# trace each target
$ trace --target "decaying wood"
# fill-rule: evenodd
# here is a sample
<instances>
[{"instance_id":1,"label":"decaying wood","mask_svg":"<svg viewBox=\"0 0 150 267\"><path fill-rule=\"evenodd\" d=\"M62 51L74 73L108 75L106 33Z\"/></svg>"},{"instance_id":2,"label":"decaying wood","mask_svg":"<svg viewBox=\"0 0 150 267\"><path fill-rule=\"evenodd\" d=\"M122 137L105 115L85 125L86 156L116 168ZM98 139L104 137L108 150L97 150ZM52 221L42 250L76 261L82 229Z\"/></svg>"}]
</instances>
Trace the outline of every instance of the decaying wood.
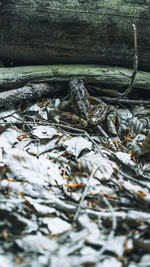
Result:
<instances>
[{"instance_id":1,"label":"decaying wood","mask_svg":"<svg viewBox=\"0 0 150 267\"><path fill-rule=\"evenodd\" d=\"M149 43L150 29L150 21L149 17L150 1L140 0L134 0L130 1L124 0L107 0L102 1L98 0L70 0L37 0L6 0L0 2L0 58L3 59L15 60L32 62L34 64L80 63L85 64L94 63L119 66L132 68L133 54L133 36L132 23L136 25L137 31L139 62L139 69L148 70L150 62L150 47Z\"/></svg>"},{"instance_id":2,"label":"decaying wood","mask_svg":"<svg viewBox=\"0 0 150 267\"><path fill-rule=\"evenodd\" d=\"M124 68L103 66L93 65L51 65L49 66L30 66L7 68L0 68L0 89L7 89L19 87L24 85L30 82L32 83L37 82L53 82L68 81L75 78L80 79L84 79L85 83L96 83L108 86L111 90L111 86L116 86L117 91L117 87L128 86L130 83L131 77L133 70ZM134 88L141 88L149 90L150 88L150 72L144 72L138 71L134 83Z\"/></svg>"},{"instance_id":3,"label":"decaying wood","mask_svg":"<svg viewBox=\"0 0 150 267\"><path fill-rule=\"evenodd\" d=\"M32 101L41 97L44 97L51 93L51 94L55 91L60 91L61 89L61 85L55 85L44 83L41 83L37 84L33 84L16 89L3 92L0 93L0 107L9 107L15 104L20 103L25 103L28 101Z\"/></svg>"}]
</instances>

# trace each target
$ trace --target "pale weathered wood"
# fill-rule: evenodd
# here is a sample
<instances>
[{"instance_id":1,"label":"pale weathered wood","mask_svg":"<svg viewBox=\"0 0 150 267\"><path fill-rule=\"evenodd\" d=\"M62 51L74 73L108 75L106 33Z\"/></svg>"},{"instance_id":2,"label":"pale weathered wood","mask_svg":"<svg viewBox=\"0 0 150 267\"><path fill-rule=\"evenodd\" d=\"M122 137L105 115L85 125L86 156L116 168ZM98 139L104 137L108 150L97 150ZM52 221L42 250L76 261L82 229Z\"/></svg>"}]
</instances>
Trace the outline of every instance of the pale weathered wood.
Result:
<instances>
[{"instance_id":1,"label":"pale weathered wood","mask_svg":"<svg viewBox=\"0 0 150 267\"><path fill-rule=\"evenodd\" d=\"M150 47L149 43L150 29L150 21L149 17L150 11L150 1L140 0L64 0L0 0L0 58L3 59L26 61L30 61L34 64L69 63L94 63L121 66L132 68L133 50L133 33L132 24L134 23L137 28L139 63L139 69L148 70L150 63Z\"/></svg>"},{"instance_id":2,"label":"pale weathered wood","mask_svg":"<svg viewBox=\"0 0 150 267\"><path fill-rule=\"evenodd\" d=\"M84 79L85 83L96 83L100 84L105 85L110 88L116 85L116 91L118 86L128 86L130 82L130 77L132 74L132 69L128 69L124 68L103 66L93 65L50 65L48 66L30 66L7 68L0 68L0 89L6 89L19 87L28 83L39 82L49 82L68 81L75 78L78 79ZM138 71L135 79L134 86L136 88L141 88L145 89L150 90L150 73L146 72Z\"/></svg>"}]
</instances>

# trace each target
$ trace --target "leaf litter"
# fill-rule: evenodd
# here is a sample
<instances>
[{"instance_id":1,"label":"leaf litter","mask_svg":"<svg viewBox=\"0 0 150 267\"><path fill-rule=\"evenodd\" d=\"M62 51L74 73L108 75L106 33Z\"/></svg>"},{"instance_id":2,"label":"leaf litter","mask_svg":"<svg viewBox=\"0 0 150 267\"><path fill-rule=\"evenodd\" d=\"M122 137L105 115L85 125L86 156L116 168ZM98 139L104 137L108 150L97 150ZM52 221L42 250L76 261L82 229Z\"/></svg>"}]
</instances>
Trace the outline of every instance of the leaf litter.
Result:
<instances>
[{"instance_id":1,"label":"leaf litter","mask_svg":"<svg viewBox=\"0 0 150 267\"><path fill-rule=\"evenodd\" d=\"M22 110L21 109L1 110L0 115L0 172L1 176L0 187L0 211L1 215L0 228L0 266L38 266L42 267L68 266L116 266L131 266L148 267L150 261L149 252L150 238L149 234L150 226L150 215L149 211L150 199L150 113L149 109L143 106L136 106L128 108L112 107L111 112L101 126L100 133L97 128L84 130L48 121L45 105L39 103L31 104Z\"/></svg>"}]
</instances>

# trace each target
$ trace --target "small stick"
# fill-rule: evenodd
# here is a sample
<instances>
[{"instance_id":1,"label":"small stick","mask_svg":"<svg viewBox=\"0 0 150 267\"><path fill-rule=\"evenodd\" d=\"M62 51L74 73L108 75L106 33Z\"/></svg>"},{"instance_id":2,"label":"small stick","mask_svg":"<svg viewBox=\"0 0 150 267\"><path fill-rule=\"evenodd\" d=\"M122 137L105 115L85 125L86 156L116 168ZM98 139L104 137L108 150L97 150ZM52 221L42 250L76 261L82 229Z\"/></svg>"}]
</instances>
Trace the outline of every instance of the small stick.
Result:
<instances>
[{"instance_id":1,"label":"small stick","mask_svg":"<svg viewBox=\"0 0 150 267\"><path fill-rule=\"evenodd\" d=\"M101 150L97 144L90 136L85 130L76 128L71 126L59 124L57 123L53 124L55 123L52 124L56 126L56 127L60 127L57 129L61 129L59 130L63 129L67 130L66 133L73 134L69 132L71 130L76 131L79 133L77 134L82 134L82 135L87 137L92 143L96 149L98 153L100 153L102 157L107 158L103 152Z\"/></svg>"},{"instance_id":2,"label":"small stick","mask_svg":"<svg viewBox=\"0 0 150 267\"><path fill-rule=\"evenodd\" d=\"M100 99L106 102L113 103L117 102L119 105L119 103L122 104L128 104L143 105L148 105L148 106L150 105L150 101L148 100L136 100L124 99L120 99L111 97L107 97L103 96L104 97L100 97Z\"/></svg>"},{"instance_id":3,"label":"small stick","mask_svg":"<svg viewBox=\"0 0 150 267\"><path fill-rule=\"evenodd\" d=\"M134 55L133 68L133 72L131 77L131 81L129 86L124 93L118 95L120 96L118 98L122 97L123 98L127 96L131 91L134 83L135 77L137 72L138 64L137 48L137 37L136 28L135 24L132 24L133 28L134 36Z\"/></svg>"},{"instance_id":4,"label":"small stick","mask_svg":"<svg viewBox=\"0 0 150 267\"><path fill-rule=\"evenodd\" d=\"M116 151L116 148L113 143L111 139L110 137L109 139L109 136L107 134L100 125L97 125L96 127L102 135L105 139L106 137L106 139L108 142L111 148L115 151Z\"/></svg>"},{"instance_id":5,"label":"small stick","mask_svg":"<svg viewBox=\"0 0 150 267\"><path fill-rule=\"evenodd\" d=\"M105 203L109 208L110 212L112 215L112 227L111 231L106 240L104 244L100 250L99 249L98 257L99 261L100 261L104 252L106 251L110 240L112 240L115 234L117 227L117 218L115 214L114 210L112 206L109 202L107 198L104 196L103 195L103 199ZM102 218L101 217L100 215L98 219Z\"/></svg>"}]
</instances>

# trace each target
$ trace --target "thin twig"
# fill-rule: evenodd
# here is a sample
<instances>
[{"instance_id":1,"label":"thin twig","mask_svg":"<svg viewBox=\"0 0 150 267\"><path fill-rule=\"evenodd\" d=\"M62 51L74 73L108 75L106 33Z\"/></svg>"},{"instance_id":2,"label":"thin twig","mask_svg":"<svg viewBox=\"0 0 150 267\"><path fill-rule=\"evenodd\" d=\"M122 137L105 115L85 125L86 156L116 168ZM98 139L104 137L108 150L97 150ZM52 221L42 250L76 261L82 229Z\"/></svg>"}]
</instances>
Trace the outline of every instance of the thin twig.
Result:
<instances>
[{"instance_id":1,"label":"thin twig","mask_svg":"<svg viewBox=\"0 0 150 267\"><path fill-rule=\"evenodd\" d=\"M134 36L134 55L133 68L133 72L131 77L131 81L129 86L124 93L120 94L119 93L119 98L121 97L125 97L131 92L134 82L137 71L138 66L138 62L137 49L137 37L136 28L135 24L132 24L133 28Z\"/></svg>"},{"instance_id":2,"label":"thin twig","mask_svg":"<svg viewBox=\"0 0 150 267\"><path fill-rule=\"evenodd\" d=\"M74 217L73 221L75 222L78 218L81 211L82 205L86 195L90 182L92 178L99 168L98 166L95 171L94 169L94 172L92 172L88 179L88 180L84 189L84 191L81 198L79 205L75 214Z\"/></svg>"},{"instance_id":3,"label":"thin twig","mask_svg":"<svg viewBox=\"0 0 150 267\"><path fill-rule=\"evenodd\" d=\"M113 150L116 150L116 148L113 143L112 141L107 134L100 125L97 125L96 127L103 136L105 139L106 137L106 139L108 142L110 146Z\"/></svg>"},{"instance_id":4,"label":"thin twig","mask_svg":"<svg viewBox=\"0 0 150 267\"><path fill-rule=\"evenodd\" d=\"M148 105L148 106L150 105L150 101L148 100L143 101L145 100L137 100L121 99L109 97L103 97L105 96L99 98L102 99L102 100L110 103L114 103L116 102L122 104L128 104L143 105Z\"/></svg>"},{"instance_id":5,"label":"thin twig","mask_svg":"<svg viewBox=\"0 0 150 267\"><path fill-rule=\"evenodd\" d=\"M102 156L105 158L107 158L105 155L100 149L96 142L92 139L88 133L84 130L69 126L56 123L57 124L52 124L54 125L58 127L59 127L60 130L65 129L67 130L67 133L71 134L73 133L68 132L68 130L75 131L76 131L80 134L82 134L82 135L87 137L93 144L96 148L97 149L97 153L98 151L101 155Z\"/></svg>"},{"instance_id":6,"label":"thin twig","mask_svg":"<svg viewBox=\"0 0 150 267\"><path fill-rule=\"evenodd\" d=\"M54 195L50 194L50 192L42 186L37 184L35 184L29 183L33 186L39 190L40 188L41 192L41 196L45 198L45 202L48 206L50 204L56 208L61 211L71 212L75 214L77 211L77 207L75 203L70 203L62 200L58 198ZM150 215L148 212L144 212L133 210L128 210L127 212L123 211L113 211L114 215L118 222L118 220L122 222L126 220L126 222L131 221L132 223L142 219L143 223L144 222L150 219ZM94 219L103 218L106 220L112 220L112 211L97 210L93 209L87 208L85 210L87 215L92 218ZM112 230L113 229L115 230L116 227L114 222ZM42 194L43 192L43 196Z\"/></svg>"},{"instance_id":7,"label":"thin twig","mask_svg":"<svg viewBox=\"0 0 150 267\"><path fill-rule=\"evenodd\" d=\"M127 179L135 183L136 184L137 184L143 188L148 188L146 189L150 190L150 188L144 181L140 181L139 179L139 175L138 178L138 179L133 177L133 174L132 176L126 173L123 172L125 171L120 170L117 172L123 176L123 179Z\"/></svg>"},{"instance_id":8,"label":"thin twig","mask_svg":"<svg viewBox=\"0 0 150 267\"><path fill-rule=\"evenodd\" d=\"M106 204L109 208L112 215L112 228L110 234L109 234L107 239L105 243L100 250L98 256L99 260L101 259L102 255L107 248L107 246L110 240L114 237L117 226L117 216L116 218L114 210L112 206L108 200L104 195L103 198L103 199ZM100 218L99 216L98 220Z\"/></svg>"},{"instance_id":9,"label":"thin twig","mask_svg":"<svg viewBox=\"0 0 150 267\"><path fill-rule=\"evenodd\" d=\"M18 112L20 110L16 110L11 113L7 115L0 117L0 120L3 120L10 117ZM18 119L18 118L17 117L17 119Z\"/></svg>"}]
</instances>

